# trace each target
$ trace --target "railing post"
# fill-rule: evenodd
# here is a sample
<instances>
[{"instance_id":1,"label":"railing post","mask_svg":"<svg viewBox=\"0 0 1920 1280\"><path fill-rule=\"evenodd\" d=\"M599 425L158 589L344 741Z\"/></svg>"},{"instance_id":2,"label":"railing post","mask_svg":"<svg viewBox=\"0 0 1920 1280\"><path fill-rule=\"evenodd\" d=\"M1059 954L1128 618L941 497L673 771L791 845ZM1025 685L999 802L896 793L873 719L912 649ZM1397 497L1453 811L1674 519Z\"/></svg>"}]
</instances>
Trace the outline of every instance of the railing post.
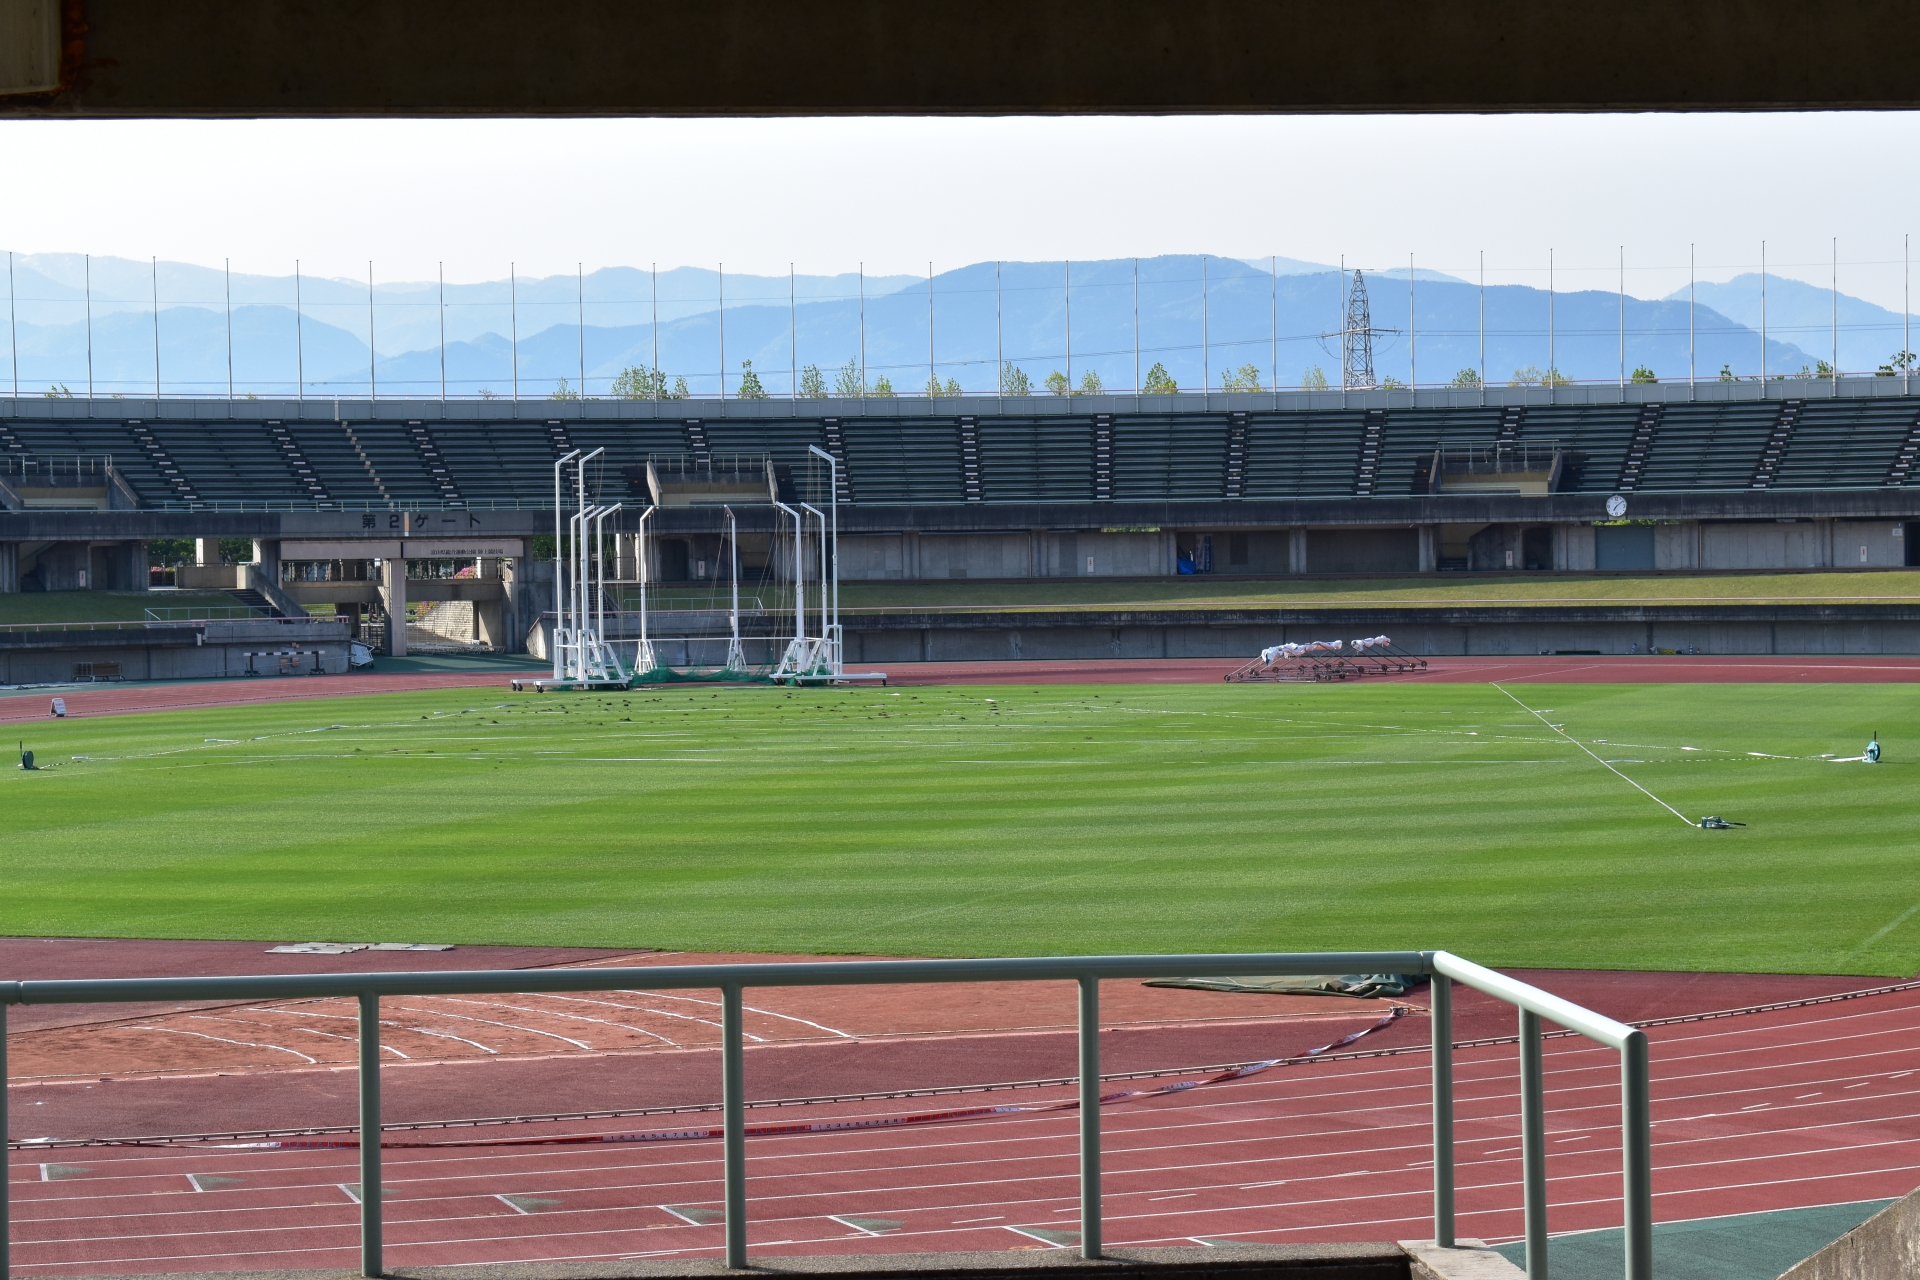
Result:
<instances>
[{"instance_id":1,"label":"railing post","mask_svg":"<svg viewBox=\"0 0 1920 1280\"><path fill-rule=\"evenodd\" d=\"M8 1113L9 1104L6 1045L7 1006L0 1003L0 1280L7 1280L10 1276L10 1207L8 1183L10 1176Z\"/></svg>"},{"instance_id":2,"label":"railing post","mask_svg":"<svg viewBox=\"0 0 1920 1280\"><path fill-rule=\"evenodd\" d=\"M1648 1042L1644 1032L1636 1031L1622 1050L1622 1096L1623 1191L1626 1280L1653 1280L1650 1109L1650 1071Z\"/></svg>"},{"instance_id":3,"label":"railing post","mask_svg":"<svg viewBox=\"0 0 1920 1280\"><path fill-rule=\"evenodd\" d=\"M1541 1022L1538 1015L1524 1009L1519 1012L1519 1032L1523 1173L1523 1202L1528 1280L1548 1280L1547 1195L1544 1128L1545 1120Z\"/></svg>"},{"instance_id":4,"label":"railing post","mask_svg":"<svg viewBox=\"0 0 1920 1280\"><path fill-rule=\"evenodd\" d=\"M1102 1215L1100 1121L1101 1074L1099 1048L1099 979L1091 975L1078 979L1080 1167L1081 1249L1083 1258L1094 1261L1102 1257Z\"/></svg>"},{"instance_id":5,"label":"railing post","mask_svg":"<svg viewBox=\"0 0 1920 1280\"><path fill-rule=\"evenodd\" d=\"M1430 1012L1432 1043L1433 1098L1434 1238L1438 1247L1451 1248L1455 1243L1455 1151L1451 997L1452 979L1435 972L1430 985Z\"/></svg>"},{"instance_id":6,"label":"railing post","mask_svg":"<svg viewBox=\"0 0 1920 1280\"><path fill-rule=\"evenodd\" d=\"M362 1275L371 1278L383 1276L382 1186L381 1115L379 1068L378 996L370 991L359 994L359 1048L358 1071L359 1095L360 1185L362 1244Z\"/></svg>"},{"instance_id":7,"label":"railing post","mask_svg":"<svg viewBox=\"0 0 1920 1280\"><path fill-rule=\"evenodd\" d=\"M747 1268L746 1235L747 1231L744 1114L742 992L738 985L722 986L723 1150L725 1265L732 1270Z\"/></svg>"}]
</instances>

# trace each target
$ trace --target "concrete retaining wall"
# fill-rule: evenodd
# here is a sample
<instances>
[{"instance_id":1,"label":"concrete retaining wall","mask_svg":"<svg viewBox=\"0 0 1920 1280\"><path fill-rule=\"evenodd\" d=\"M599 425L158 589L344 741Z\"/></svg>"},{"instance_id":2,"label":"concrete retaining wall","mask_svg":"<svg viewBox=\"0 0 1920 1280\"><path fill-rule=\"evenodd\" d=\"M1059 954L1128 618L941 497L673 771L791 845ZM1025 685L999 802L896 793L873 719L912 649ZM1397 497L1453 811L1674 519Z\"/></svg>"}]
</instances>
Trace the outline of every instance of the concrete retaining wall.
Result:
<instances>
[{"instance_id":1,"label":"concrete retaining wall","mask_svg":"<svg viewBox=\"0 0 1920 1280\"><path fill-rule=\"evenodd\" d=\"M1838 1240L1785 1272L1779 1280L1882 1280L1920 1275L1920 1192L1915 1192L1895 1202Z\"/></svg>"},{"instance_id":2,"label":"concrete retaining wall","mask_svg":"<svg viewBox=\"0 0 1920 1280\"><path fill-rule=\"evenodd\" d=\"M117 664L122 680L187 679L283 673L279 651L294 652L287 664L293 673L343 674L348 668L347 624L329 619L270 619L133 625L127 624L90 628L0 632L0 684L64 683L74 680L78 664Z\"/></svg>"},{"instance_id":3,"label":"concrete retaining wall","mask_svg":"<svg viewBox=\"0 0 1920 1280\"><path fill-rule=\"evenodd\" d=\"M1512 655L1572 651L1624 654L1664 648L1708 654L1920 654L1920 606L1859 607L1791 606L1771 610L1736 606L1705 606L1696 608L1503 608L1467 609L1059 611L1054 612L845 615L848 662L959 661L1039 659L1250 657L1269 644L1389 634L1399 648L1422 655Z\"/></svg>"}]
</instances>

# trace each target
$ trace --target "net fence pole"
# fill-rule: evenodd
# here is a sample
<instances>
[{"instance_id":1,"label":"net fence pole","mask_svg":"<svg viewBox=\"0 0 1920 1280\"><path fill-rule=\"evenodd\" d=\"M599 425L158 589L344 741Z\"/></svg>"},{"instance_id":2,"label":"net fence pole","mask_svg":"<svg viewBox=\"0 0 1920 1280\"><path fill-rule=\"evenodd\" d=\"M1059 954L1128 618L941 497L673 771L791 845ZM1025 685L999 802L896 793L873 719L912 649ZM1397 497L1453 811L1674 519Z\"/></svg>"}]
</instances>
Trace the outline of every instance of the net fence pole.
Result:
<instances>
[{"instance_id":1,"label":"net fence pole","mask_svg":"<svg viewBox=\"0 0 1920 1280\"><path fill-rule=\"evenodd\" d=\"M1435 1243L1444 1248L1453 1248L1455 1237L1454 1100L1452 1044L1452 978L1435 973L1430 988L1430 1011L1433 1063L1434 1229Z\"/></svg>"},{"instance_id":2,"label":"net fence pole","mask_svg":"<svg viewBox=\"0 0 1920 1280\"><path fill-rule=\"evenodd\" d=\"M1544 1141L1544 1086L1540 1016L1524 1008L1519 1014L1519 1044L1521 1075L1521 1104L1526 1275L1531 1280L1548 1280L1547 1194Z\"/></svg>"},{"instance_id":3,"label":"net fence pole","mask_svg":"<svg viewBox=\"0 0 1920 1280\"><path fill-rule=\"evenodd\" d=\"M382 1188L378 1016L379 996L368 991L359 995L359 1097L360 1185L363 1277L383 1276Z\"/></svg>"},{"instance_id":4,"label":"net fence pole","mask_svg":"<svg viewBox=\"0 0 1920 1280\"><path fill-rule=\"evenodd\" d=\"M742 989L736 985L722 987L723 1037L723 1154L725 1263L728 1268L738 1270L747 1268L746 1237L746 1190L744 1114Z\"/></svg>"},{"instance_id":5,"label":"net fence pole","mask_svg":"<svg viewBox=\"0 0 1920 1280\"><path fill-rule=\"evenodd\" d=\"M1099 983L1097 977L1083 976L1078 980L1081 1243L1082 1258L1095 1261L1102 1256L1102 1216L1100 1122Z\"/></svg>"},{"instance_id":6,"label":"net fence pole","mask_svg":"<svg viewBox=\"0 0 1920 1280\"><path fill-rule=\"evenodd\" d=\"M1548 327L1549 363L1547 374L1548 403L1553 404L1555 397L1555 388L1558 380L1557 363L1556 292L1555 277L1554 250L1550 246L1549 251Z\"/></svg>"}]
</instances>

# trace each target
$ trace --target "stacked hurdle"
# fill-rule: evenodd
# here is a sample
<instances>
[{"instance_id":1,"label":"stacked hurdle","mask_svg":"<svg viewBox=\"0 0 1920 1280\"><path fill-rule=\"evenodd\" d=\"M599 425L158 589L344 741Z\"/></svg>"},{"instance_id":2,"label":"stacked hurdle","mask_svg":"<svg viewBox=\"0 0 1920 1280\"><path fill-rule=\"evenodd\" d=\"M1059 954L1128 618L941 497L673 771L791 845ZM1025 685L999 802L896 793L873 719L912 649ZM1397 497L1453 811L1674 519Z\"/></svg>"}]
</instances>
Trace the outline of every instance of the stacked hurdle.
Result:
<instances>
[{"instance_id":1,"label":"stacked hurdle","mask_svg":"<svg viewBox=\"0 0 1920 1280\"><path fill-rule=\"evenodd\" d=\"M1404 652L1393 645L1389 637L1383 635L1349 642L1347 649L1352 660L1363 668L1366 674L1378 675L1423 672L1429 668L1424 658Z\"/></svg>"},{"instance_id":2,"label":"stacked hurdle","mask_svg":"<svg viewBox=\"0 0 1920 1280\"><path fill-rule=\"evenodd\" d=\"M1371 675L1402 674L1427 670L1426 660L1394 648L1389 637L1378 636L1346 642L1337 640L1281 644L1264 649L1259 656L1225 675L1226 682L1320 682L1353 679Z\"/></svg>"}]
</instances>

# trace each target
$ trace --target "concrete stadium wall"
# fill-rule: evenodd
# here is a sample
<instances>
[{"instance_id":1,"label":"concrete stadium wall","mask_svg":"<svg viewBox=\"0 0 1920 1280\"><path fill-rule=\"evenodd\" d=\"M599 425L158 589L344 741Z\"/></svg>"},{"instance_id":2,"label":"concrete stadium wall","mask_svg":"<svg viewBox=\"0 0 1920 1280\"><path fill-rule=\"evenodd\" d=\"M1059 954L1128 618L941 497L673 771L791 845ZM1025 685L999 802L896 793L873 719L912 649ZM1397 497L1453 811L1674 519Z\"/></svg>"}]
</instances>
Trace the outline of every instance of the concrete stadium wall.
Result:
<instances>
[{"instance_id":1,"label":"concrete stadium wall","mask_svg":"<svg viewBox=\"0 0 1920 1280\"><path fill-rule=\"evenodd\" d=\"M841 575L845 581L1164 576L1175 572L1175 557L1193 552L1202 537L1212 538L1214 572L1257 575L1311 573L1408 574L1434 571L1433 547L1442 539L1442 526L1377 528L1314 528L1121 533L1059 531L844 535L840 542ZM1904 526L1900 521L1805 520L1801 521L1685 521L1617 526L1488 524L1473 535L1474 571L1506 571L1505 551L1513 551L1516 572L1526 563L1522 550L1527 529L1543 529L1552 540L1551 569L1565 572L1695 570L1790 571L1823 568L1894 568L1906 565Z\"/></svg>"},{"instance_id":2,"label":"concrete stadium wall","mask_svg":"<svg viewBox=\"0 0 1920 1280\"><path fill-rule=\"evenodd\" d=\"M0 632L0 684L66 683L75 679L77 664L119 664L119 678L130 680L197 679L280 673L279 658L266 655L285 650L296 650L295 668L305 674L317 664L320 674L341 674L349 670L347 625L328 619L269 620L261 619L153 625Z\"/></svg>"},{"instance_id":3,"label":"concrete stadium wall","mask_svg":"<svg viewBox=\"0 0 1920 1280\"><path fill-rule=\"evenodd\" d=\"M1175 544L1171 532L1086 532L1022 531L973 533L842 535L838 546L842 581L1048 578L1063 577L1166 576L1175 572ZM1264 535L1263 550L1277 538L1284 547L1285 533ZM1284 550L1275 568L1260 571L1286 572ZM1215 558L1221 567L1226 543L1221 541Z\"/></svg>"},{"instance_id":4,"label":"concrete stadium wall","mask_svg":"<svg viewBox=\"0 0 1920 1280\"><path fill-rule=\"evenodd\" d=\"M1779 1280L1873 1280L1920 1275L1920 1192L1914 1192L1891 1204L1853 1230L1783 1273Z\"/></svg>"},{"instance_id":5,"label":"concrete stadium wall","mask_svg":"<svg viewBox=\"0 0 1920 1280\"><path fill-rule=\"evenodd\" d=\"M1309 530L1306 537L1306 571L1312 573L1373 573L1394 574L1419 572L1421 567L1419 530L1412 528L1384 529Z\"/></svg>"},{"instance_id":6,"label":"concrete stadium wall","mask_svg":"<svg viewBox=\"0 0 1920 1280\"><path fill-rule=\"evenodd\" d=\"M1920 654L1920 610L1897 607L1843 611L1816 606L1795 606L1770 617L1766 609L1635 610L1523 608L1486 610L1482 620L1465 610L1371 609L1354 613L1332 610L1310 618L1295 610L1268 623L1248 616L1249 611L1101 611L1081 618L1063 614L923 616L910 626L906 618L846 617L848 663L1046 659L1250 658L1266 645L1388 634L1400 649L1426 656L1517 655L1551 652L1644 653L1662 648L1711 654Z\"/></svg>"},{"instance_id":7,"label":"concrete stadium wall","mask_svg":"<svg viewBox=\"0 0 1920 1280\"><path fill-rule=\"evenodd\" d=\"M1712 523L1672 526L1660 567L1720 569L1889 568L1904 566L1906 559L1903 523L1891 521L1814 521L1785 523ZM1695 535L1692 547L1686 545L1689 530Z\"/></svg>"}]
</instances>

